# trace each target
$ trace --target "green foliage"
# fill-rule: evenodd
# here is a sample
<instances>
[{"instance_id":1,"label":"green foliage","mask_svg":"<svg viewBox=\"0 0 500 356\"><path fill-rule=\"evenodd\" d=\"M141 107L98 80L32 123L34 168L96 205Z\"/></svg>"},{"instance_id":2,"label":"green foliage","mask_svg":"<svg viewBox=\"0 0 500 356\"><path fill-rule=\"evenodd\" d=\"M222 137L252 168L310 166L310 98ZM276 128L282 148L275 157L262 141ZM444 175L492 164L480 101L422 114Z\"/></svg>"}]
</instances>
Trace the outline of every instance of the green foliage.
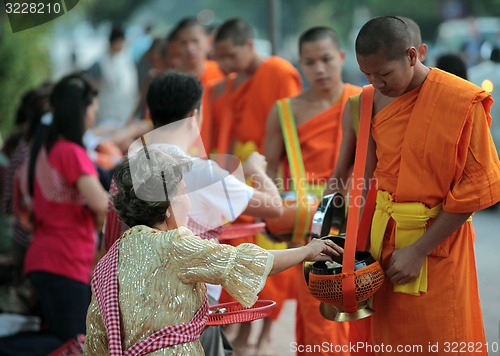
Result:
<instances>
[{"instance_id":1,"label":"green foliage","mask_svg":"<svg viewBox=\"0 0 500 356\"><path fill-rule=\"evenodd\" d=\"M99 1L91 0L86 0L85 9L89 15L89 17L94 23L98 23L102 21L110 21L116 23L124 23L134 11L140 6L144 4L142 1L132 0Z\"/></svg>"},{"instance_id":2,"label":"green foliage","mask_svg":"<svg viewBox=\"0 0 500 356\"><path fill-rule=\"evenodd\" d=\"M50 67L47 46L45 40L51 25L47 24L31 29L15 33L12 33L9 23L5 17L0 22L0 110L0 133L4 139L11 130L15 117L15 113L21 97L26 91L39 85L50 78Z\"/></svg>"}]
</instances>

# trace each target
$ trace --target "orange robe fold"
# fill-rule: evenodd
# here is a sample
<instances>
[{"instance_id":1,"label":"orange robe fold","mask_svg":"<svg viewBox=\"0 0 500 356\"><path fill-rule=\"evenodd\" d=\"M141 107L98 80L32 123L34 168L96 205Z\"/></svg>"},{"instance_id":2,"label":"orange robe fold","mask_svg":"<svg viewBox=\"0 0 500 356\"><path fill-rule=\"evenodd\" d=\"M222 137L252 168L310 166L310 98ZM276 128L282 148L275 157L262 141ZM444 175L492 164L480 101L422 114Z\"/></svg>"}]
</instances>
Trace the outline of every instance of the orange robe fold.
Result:
<instances>
[{"instance_id":1,"label":"orange robe fold","mask_svg":"<svg viewBox=\"0 0 500 356\"><path fill-rule=\"evenodd\" d=\"M212 148L212 143L213 129L212 116L208 109L209 105L208 102L210 93L208 89L215 83L224 79L224 75L215 61L207 60L205 63L205 68L203 73L198 77L204 89L204 92L202 98L202 122L200 132L201 130L201 138L205 147L205 150L208 154Z\"/></svg>"},{"instance_id":2,"label":"orange robe fold","mask_svg":"<svg viewBox=\"0 0 500 356\"><path fill-rule=\"evenodd\" d=\"M359 87L349 84L345 84L342 99L328 109L318 114L301 125L297 127L297 131L307 178L308 182L312 183L317 180L324 183L329 179L334 170L339 154L342 135L341 130L343 109L348 97L360 93L361 89Z\"/></svg>"},{"instance_id":3,"label":"orange robe fold","mask_svg":"<svg viewBox=\"0 0 500 356\"><path fill-rule=\"evenodd\" d=\"M212 124L209 141L210 143L210 152L214 153L225 154L229 153L229 150L231 138L231 112L230 107L232 94L232 90L236 76L236 73L231 73L223 80L212 85L207 88L204 114Z\"/></svg>"},{"instance_id":4,"label":"orange robe fold","mask_svg":"<svg viewBox=\"0 0 500 356\"><path fill-rule=\"evenodd\" d=\"M263 153L263 148L267 115L276 101L280 99L297 95L300 91L302 85L300 76L297 70L288 62L282 58L273 56L265 60L251 77L236 88L233 94L231 106L233 124L232 125L232 133L234 138L243 143L250 141L256 142L259 152Z\"/></svg>"},{"instance_id":5,"label":"orange robe fold","mask_svg":"<svg viewBox=\"0 0 500 356\"><path fill-rule=\"evenodd\" d=\"M227 116L223 119L231 121L220 124L230 126L230 137L250 147L256 147L259 152L263 153L266 120L269 112L276 101L283 98L294 96L300 92L302 84L300 74L289 62L279 57L273 56L263 61L252 76L234 89L231 95L230 108L231 115ZM268 278L264 288L259 295L260 299L275 300L277 304L269 318L277 319L281 311L284 301L292 296L293 269L290 269L279 274ZM251 152L238 152L234 150L231 152L242 159ZM229 300L227 293L223 291L221 299L225 301Z\"/></svg>"},{"instance_id":6,"label":"orange robe fold","mask_svg":"<svg viewBox=\"0 0 500 356\"><path fill-rule=\"evenodd\" d=\"M483 209L500 201L500 162L489 132L491 96L478 87L436 69L432 69L423 85L399 97L376 115L372 121L372 132L376 143L378 163L375 173L380 189L393 194L396 202L421 202L430 208L442 203L444 211L451 213L464 213ZM469 353L486 355L485 338L478 288L474 249L475 234L471 222L466 222L456 231L445 239L428 257L428 291L418 296L394 292L392 283L387 279L374 297L374 308L376 312L372 318L374 345L421 345L425 353L429 344L438 343L443 356L446 342L471 343L484 353ZM381 259L382 266L386 269L394 250L394 221L390 220L384 236Z\"/></svg>"}]
</instances>

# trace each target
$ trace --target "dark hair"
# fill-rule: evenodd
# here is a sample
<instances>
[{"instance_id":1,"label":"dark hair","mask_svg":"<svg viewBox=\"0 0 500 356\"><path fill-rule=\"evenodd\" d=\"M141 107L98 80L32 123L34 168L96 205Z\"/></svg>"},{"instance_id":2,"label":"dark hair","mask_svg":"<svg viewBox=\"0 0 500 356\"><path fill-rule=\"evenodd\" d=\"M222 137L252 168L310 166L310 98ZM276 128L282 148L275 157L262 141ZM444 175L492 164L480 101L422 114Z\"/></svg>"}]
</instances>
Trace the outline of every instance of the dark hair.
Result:
<instances>
[{"instance_id":1,"label":"dark hair","mask_svg":"<svg viewBox=\"0 0 500 356\"><path fill-rule=\"evenodd\" d=\"M49 100L52 89L52 83L44 83L39 87L35 90L35 94L31 106L31 110L32 116L26 123L25 135L24 137L27 142L32 139L43 115L50 111L50 105Z\"/></svg>"},{"instance_id":2,"label":"dark hair","mask_svg":"<svg viewBox=\"0 0 500 356\"><path fill-rule=\"evenodd\" d=\"M176 24L167 37L167 42L175 41L182 30L191 28L195 27L199 27L204 31L202 32L206 33L206 28L200 23L199 23L195 17L187 17L182 19Z\"/></svg>"},{"instance_id":3,"label":"dark hair","mask_svg":"<svg viewBox=\"0 0 500 356\"><path fill-rule=\"evenodd\" d=\"M85 77L79 74L71 74L62 78L54 87L50 97L50 101L53 117L51 128L46 141L46 146L48 153L58 138L61 137L67 140L83 146L82 139L85 132L85 120L87 108L92 104L92 102L97 95L97 91Z\"/></svg>"},{"instance_id":4,"label":"dark hair","mask_svg":"<svg viewBox=\"0 0 500 356\"><path fill-rule=\"evenodd\" d=\"M122 27L118 25L114 25L111 30L109 36L109 43L112 43L118 40L126 39L125 38L125 32Z\"/></svg>"},{"instance_id":5,"label":"dark hair","mask_svg":"<svg viewBox=\"0 0 500 356\"><path fill-rule=\"evenodd\" d=\"M436 62L436 67L450 73L467 80L467 67L465 62L460 55L450 53L439 56Z\"/></svg>"},{"instance_id":6,"label":"dark hair","mask_svg":"<svg viewBox=\"0 0 500 356\"><path fill-rule=\"evenodd\" d=\"M171 204L171 199L175 194L184 172L190 169L190 159L159 148L151 148L146 151L142 149L131 156L124 159L116 168L114 178L118 190L111 198L120 220L130 227L138 225L145 225L151 227L164 221L166 211ZM159 196L167 199L159 200Z\"/></svg>"},{"instance_id":7,"label":"dark hair","mask_svg":"<svg viewBox=\"0 0 500 356\"><path fill-rule=\"evenodd\" d=\"M22 139L27 142L31 140L43 114L49 111L49 99L51 87L50 83L45 83L34 89L27 91L22 97L21 102L18 107L16 112L15 125L13 129L9 135L5 140L2 150L8 158L10 158Z\"/></svg>"},{"instance_id":8,"label":"dark hair","mask_svg":"<svg viewBox=\"0 0 500 356\"><path fill-rule=\"evenodd\" d=\"M252 28L248 23L241 19L237 18L233 18L226 21L218 28L215 38L214 42L218 42L223 41L230 39L234 45L244 45L249 39L253 39L254 36Z\"/></svg>"},{"instance_id":9,"label":"dark hair","mask_svg":"<svg viewBox=\"0 0 500 356\"><path fill-rule=\"evenodd\" d=\"M304 43L313 42L327 38L331 39L335 47L340 50L341 46L339 38L337 33L331 28L323 26L317 26L319 27L314 27L306 31L300 36L299 41L299 53L301 53L302 47Z\"/></svg>"},{"instance_id":10,"label":"dark hair","mask_svg":"<svg viewBox=\"0 0 500 356\"><path fill-rule=\"evenodd\" d=\"M152 120L155 127L159 127L187 118L189 113L200 107L203 90L201 84L197 78L189 74L173 71L167 71L155 77L152 81L149 87L146 98Z\"/></svg>"},{"instance_id":11,"label":"dark hair","mask_svg":"<svg viewBox=\"0 0 500 356\"><path fill-rule=\"evenodd\" d=\"M388 60L397 60L401 59L405 56L407 49L413 45L411 35L407 25L402 19L392 16L387 16L383 17L376 17L367 22L361 29L356 39L355 44L356 55L361 56L367 56L376 54L382 50Z\"/></svg>"}]
</instances>

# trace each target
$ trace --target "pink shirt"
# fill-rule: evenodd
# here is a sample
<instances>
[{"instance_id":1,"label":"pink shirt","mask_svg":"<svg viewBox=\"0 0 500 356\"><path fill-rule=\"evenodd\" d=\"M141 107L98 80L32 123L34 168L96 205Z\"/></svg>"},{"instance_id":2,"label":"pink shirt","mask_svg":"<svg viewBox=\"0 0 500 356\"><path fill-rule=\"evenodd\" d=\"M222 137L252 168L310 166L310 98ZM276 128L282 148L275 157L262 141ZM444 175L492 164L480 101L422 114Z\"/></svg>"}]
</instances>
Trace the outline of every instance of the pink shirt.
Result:
<instances>
[{"instance_id":1,"label":"pink shirt","mask_svg":"<svg viewBox=\"0 0 500 356\"><path fill-rule=\"evenodd\" d=\"M76 187L76 183L81 176L86 175L97 176L97 172L85 149L74 143L61 139L55 143L47 158L46 152L43 148L37 159L33 201L34 209L34 235L25 258L25 273L37 271L49 272L76 280L85 283L89 283L91 270L93 266L96 250L95 227L93 214L90 209L85 206L85 200Z\"/></svg>"}]
</instances>

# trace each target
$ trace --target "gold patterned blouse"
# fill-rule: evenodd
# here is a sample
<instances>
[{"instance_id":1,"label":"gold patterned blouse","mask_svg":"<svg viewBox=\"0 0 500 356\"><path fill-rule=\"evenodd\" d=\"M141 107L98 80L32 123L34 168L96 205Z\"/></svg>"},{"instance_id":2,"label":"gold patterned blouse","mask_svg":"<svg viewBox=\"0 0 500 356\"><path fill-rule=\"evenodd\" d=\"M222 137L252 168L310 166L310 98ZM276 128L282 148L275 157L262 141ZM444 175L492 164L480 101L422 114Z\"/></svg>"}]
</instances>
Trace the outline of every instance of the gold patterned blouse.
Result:
<instances>
[{"instance_id":1,"label":"gold patterned blouse","mask_svg":"<svg viewBox=\"0 0 500 356\"><path fill-rule=\"evenodd\" d=\"M166 326L188 323L203 303L205 296L205 283L219 284L240 303L247 307L252 306L257 299L257 295L263 287L273 264L273 256L267 251L255 245L246 243L235 247L200 238L184 227L164 232L144 226L135 226L125 232L119 243L118 279L122 334L122 345L124 350ZM105 327L94 294L87 315L87 334L84 355L108 355L108 341ZM193 342L175 345L150 353L150 355L204 355L199 339Z\"/></svg>"}]
</instances>

